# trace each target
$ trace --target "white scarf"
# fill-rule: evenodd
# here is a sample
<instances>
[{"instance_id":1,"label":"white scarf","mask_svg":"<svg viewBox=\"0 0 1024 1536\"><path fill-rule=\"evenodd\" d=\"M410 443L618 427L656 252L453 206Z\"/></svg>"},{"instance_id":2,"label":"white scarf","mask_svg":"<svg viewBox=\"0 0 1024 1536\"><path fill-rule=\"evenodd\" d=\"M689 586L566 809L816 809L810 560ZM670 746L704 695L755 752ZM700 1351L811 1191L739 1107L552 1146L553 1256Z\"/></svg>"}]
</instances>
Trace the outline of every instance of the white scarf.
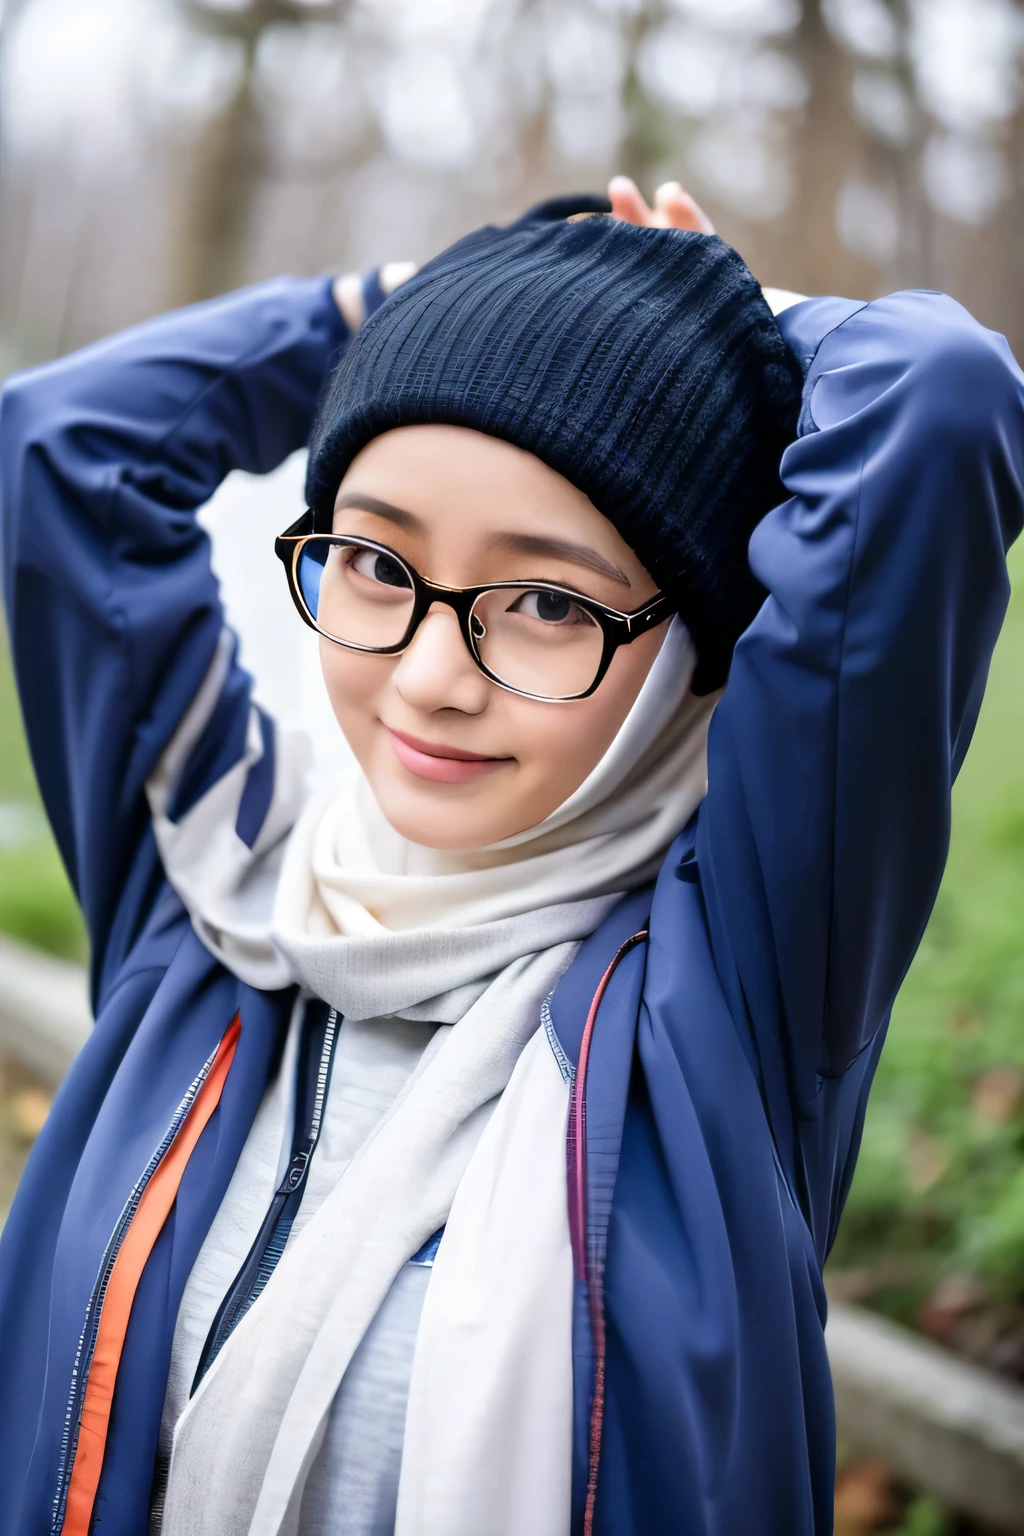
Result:
<instances>
[{"instance_id":1,"label":"white scarf","mask_svg":"<svg viewBox=\"0 0 1024 1536\"><path fill-rule=\"evenodd\" d=\"M420 1325L411 1383L396 1536L477 1536L483 1509L491 1536L566 1536L569 1518L571 1439L571 1286L563 1144L568 1091L538 1026L542 1002L619 894L648 880L706 791L705 736L714 701L689 694L694 657L687 631L675 620L621 732L582 787L539 826L481 851L445 854L410 844L389 828L364 782L311 799L280 854L271 843L297 799L294 789L278 786L264 832L251 852L236 838L231 810L261 749L257 730L229 795L221 783L175 826L165 814L175 775L202 723L196 712L148 787L158 841L167 869L205 943L244 979L264 987L297 981L351 1018L399 1014L447 1022L396 1103L286 1252L258 1301L236 1328L180 1420L175 1437L164 1522L165 1536L273 1536L297 1530L302 1491L342 1374L401 1265L434 1230L447 1223Z\"/></svg>"}]
</instances>

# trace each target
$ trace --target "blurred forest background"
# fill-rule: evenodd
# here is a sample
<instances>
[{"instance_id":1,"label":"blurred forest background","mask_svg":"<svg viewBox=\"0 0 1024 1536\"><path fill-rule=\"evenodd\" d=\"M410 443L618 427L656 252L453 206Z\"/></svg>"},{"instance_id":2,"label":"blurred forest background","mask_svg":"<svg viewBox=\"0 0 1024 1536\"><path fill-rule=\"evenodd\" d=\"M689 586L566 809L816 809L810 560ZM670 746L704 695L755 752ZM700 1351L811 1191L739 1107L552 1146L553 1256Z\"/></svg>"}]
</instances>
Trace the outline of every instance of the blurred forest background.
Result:
<instances>
[{"instance_id":1,"label":"blurred forest background","mask_svg":"<svg viewBox=\"0 0 1024 1536\"><path fill-rule=\"evenodd\" d=\"M689 183L765 283L866 296L910 284L948 289L1021 348L1024 335L1023 234L1024 119L1018 111L1022 10L1013 0L87 0L7 0L3 20L0 332L9 366L66 350L159 309L205 297L282 270L306 272L428 256L474 224L512 214L550 191L599 185L620 169L648 188L672 175Z\"/></svg>"},{"instance_id":2,"label":"blurred forest background","mask_svg":"<svg viewBox=\"0 0 1024 1536\"><path fill-rule=\"evenodd\" d=\"M479 222L505 219L554 191L601 188L613 171L632 174L647 193L670 176L684 180L765 284L867 297L907 285L947 289L1024 356L1024 0L5 0L0 0L0 373L54 356L154 313L283 271L310 273L427 257ZM977 737L957 788L951 860L934 918L898 1004L867 1124L864 1151L832 1267L836 1292L881 1308L997 1371L1024 1379L1024 606L1017 590ZM64 955L83 956L81 926L36 798L6 655L0 649L0 927ZM46 1106L15 1074L0 1105L0 1132L25 1149ZM221 531L218 563L245 608L245 540ZM942 1513L921 1502L906 1517L919 1536L944 1529ZM289 519L276 498L264 521L267 538ZM240 487L231 506L259 501L259 487ZM1020 588L1024 553L1012 561Z\"/></svg>"}]
</instances>

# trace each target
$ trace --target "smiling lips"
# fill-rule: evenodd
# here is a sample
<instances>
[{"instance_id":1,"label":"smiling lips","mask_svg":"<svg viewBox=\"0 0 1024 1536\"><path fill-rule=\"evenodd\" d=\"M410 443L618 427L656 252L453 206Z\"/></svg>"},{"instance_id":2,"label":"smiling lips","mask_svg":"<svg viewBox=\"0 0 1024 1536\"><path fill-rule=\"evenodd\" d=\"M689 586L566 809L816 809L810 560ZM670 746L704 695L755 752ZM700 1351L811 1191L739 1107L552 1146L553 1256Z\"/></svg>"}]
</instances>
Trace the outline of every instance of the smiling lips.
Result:
<instances>
[{"instance_id":1,"label":"smiling lips","mask_svg":"<svg viewBox=\"0 0 1024 1536\"><path fill-rule=\"evenodd\" d=\"M439 744L430 743L388 727L395 755L403 766L419 777L443 783L467 783L511 761L509 757L493 757Z\"/></svg>"}]
</instances>

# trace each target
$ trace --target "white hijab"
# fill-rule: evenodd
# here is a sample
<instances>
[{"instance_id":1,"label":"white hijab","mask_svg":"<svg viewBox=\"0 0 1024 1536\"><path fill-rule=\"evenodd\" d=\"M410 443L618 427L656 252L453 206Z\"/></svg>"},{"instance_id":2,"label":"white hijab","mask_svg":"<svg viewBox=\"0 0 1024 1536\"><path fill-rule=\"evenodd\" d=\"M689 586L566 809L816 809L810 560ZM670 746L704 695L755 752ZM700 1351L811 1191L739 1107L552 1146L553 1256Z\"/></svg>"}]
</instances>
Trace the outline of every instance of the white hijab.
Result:
<instances>
[{"instance_id":1,"label":"white hijab","mask_svg":"<svg viewBox=\"0 0 1024 1536\"><path fill-rule=\"evenodd\" d=\"M274 845L299 793L282 781L276 788L264 832L249 851L234 832L238 801L261 746L257 728L228 792L223 781L175 826L166 815L173 784L205 710L195 712L148 787L157 837L168 873L204 942L244 979L264 988L296 981L352 1018L401 1015L445 1022L405 1090L284 1255L262 1294L232 1334L177 1425L164 1520L164 1536L274 1536L299 1529L302 1491L345 1368L403 1262L443 1223L446 1227L423 1311L411 1381L396 1536L478 1536L481 1509L487 1509L490 1536L566 1536L569 1522L572 1402L571 1267L566 1216L564 1140L568 1090L539 1025L542 1002L620 893L649 881L706 790L706 732L714 702L689 693L695 655L685 627L675 619L625 724L596 769L561 807L534 829L472 853L443 853L410 844L387 825L364 780L311 798L284 844ZM279 746L278 763L296 760Z\"/></svg>"}]
</instances>

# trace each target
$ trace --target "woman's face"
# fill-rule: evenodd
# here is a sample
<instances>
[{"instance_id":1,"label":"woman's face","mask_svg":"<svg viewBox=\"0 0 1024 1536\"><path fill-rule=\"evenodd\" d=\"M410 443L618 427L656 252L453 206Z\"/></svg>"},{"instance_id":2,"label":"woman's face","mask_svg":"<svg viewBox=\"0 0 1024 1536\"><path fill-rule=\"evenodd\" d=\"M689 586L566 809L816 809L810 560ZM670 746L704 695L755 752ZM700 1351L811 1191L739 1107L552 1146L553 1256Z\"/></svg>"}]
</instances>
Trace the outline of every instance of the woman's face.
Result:
<instances>
[{"instance_id":1,"label":"woman's face","mask_svg":"<svg viewBox=\"0 0 1024 1536\"><path fill-rule=\"evenodd\" d=\"M386 818L399 833L415 843L440 849L471 849L497 842L538 824L579 787L607 750L634 701L663 640L666 624L617 649L601 685L590 698L556 704L517 696L489 681L472 661L452 609L438 602L430 609L404 654L374 657L320 639L321 665L334 712ZM556 581L620 611L636 609L656 594L657 587L632 551L584 494L533 455L493 437L461 427L426 425L399 428L377 437L354 459L338 490L334 533L368 537L394 549L425 578L441 586L462 587L519 579Z\"/></svg>"}]
</instances>

